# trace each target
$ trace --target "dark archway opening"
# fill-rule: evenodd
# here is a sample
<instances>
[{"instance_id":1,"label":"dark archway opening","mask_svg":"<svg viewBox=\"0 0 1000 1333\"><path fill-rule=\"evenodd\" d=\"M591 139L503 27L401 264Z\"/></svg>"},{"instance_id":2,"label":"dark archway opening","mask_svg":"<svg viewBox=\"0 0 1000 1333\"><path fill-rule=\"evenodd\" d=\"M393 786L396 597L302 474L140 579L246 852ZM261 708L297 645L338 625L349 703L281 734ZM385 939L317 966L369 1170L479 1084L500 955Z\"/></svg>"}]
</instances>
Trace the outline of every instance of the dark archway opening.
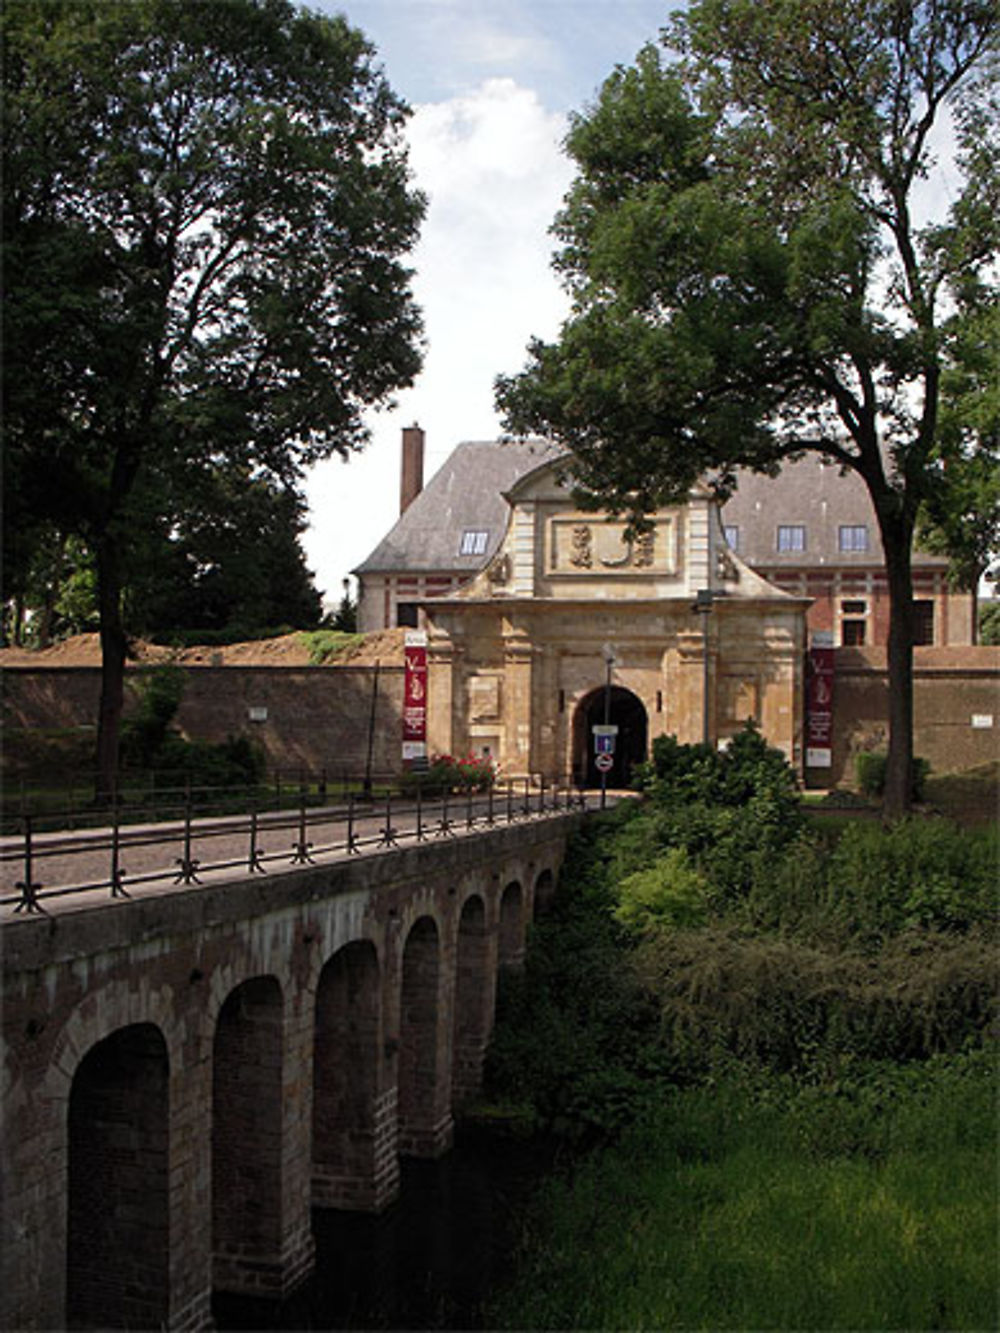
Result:
<instances>
[{"instance_id":1,"label":"dark archway opening","mask_svg":"<svg viewBox=\"0 0 1000 1333\"><path fill-rule=\"evenodd\" d=\"M612 686L610 690L610 705L607 709L609 723L618 727L612 767L606 776L608 788L622 788L630 785L635 767L647 758L648 722L646 710L640 699L624 687ZM605 723L606 692L604 687L598 687L583 699L577 709L574 739L574 780L588 788L600 788L601 774L596 765L592 726Z\"/></svg>"},{"instance_id":2,"label":"dark archway opening","mask_svg":"<svg viewBox=\"0 0 1000 1333\"><path fill-rule=\"evenodd\" d=\"M368 1208L376 1204L380 1179L378 1163L378 1069L381 1052L381 981L377 953L370 941L354 941L341 948L323 967L317 988L315 1012L313 1112L313 1203L320 1206ZM392 1165L380 1174L396 1179L395 1156Z\"/></svg>"},{"instance_id":3,"label":"dark archway opening","mask_svg":"<svg viewBox=\"0 0 1000 1333\"><path fill-rule=\"evenodd\" d=\"M281 1237L283 998L278 980L270 975L248 979L231 992L220 1010L213 1045L212 1186L213 1286L219 1291L241 1291L247 1289L247 1272L281 1252Z\"/></svg>"},{"instance_id":4,"label":"dark archway opening","mask_svg":"<svg viewBox=\"0 0 1000 1333\"><path fill-rule=\"evenodd\" d=\"M120 1029L93 1047L83 1059L74 1078L70 1094L68 1127L69 1145L67 1267L67 1326L71 1328L158 1328L164 1326L169 1310L168 1100L169 1067L165 1041L157 1028L146 1023Z\"/></svg>"}]
</instances>

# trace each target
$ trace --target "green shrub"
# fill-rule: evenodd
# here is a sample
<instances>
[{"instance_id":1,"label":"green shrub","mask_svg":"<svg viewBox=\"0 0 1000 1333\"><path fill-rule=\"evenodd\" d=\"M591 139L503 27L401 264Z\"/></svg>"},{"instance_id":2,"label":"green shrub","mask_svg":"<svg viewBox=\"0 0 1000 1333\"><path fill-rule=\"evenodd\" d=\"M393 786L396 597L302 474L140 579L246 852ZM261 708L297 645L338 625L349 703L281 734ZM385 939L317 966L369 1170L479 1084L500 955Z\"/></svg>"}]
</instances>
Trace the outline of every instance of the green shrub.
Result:
<instances>
[{"instance_id":1,"label":"green shrub","mask_svg":"<svg viewBox=\"0 0 1000 1333\"><path fill-rule=\"evenodd\" d=\"M173 664L163 664L143 673L136 684L132 686L137 702L135 710L122 722L121 749L123 761L137 767L152 766L167 738L168 732L184 693L185 677L183 669Z\"/></svg>"},{"instance_id":2,"label":"green shrub","mask_svg":"<svg viewBox=\"0 0 1000 1333\"><path fill-rule=\"evenodd\" d=\"M742 730L732 737L725 749L718 750L706 744L682 745L672 736L658 737L653 741L651 761L640 768L637 784L655 805L667 806L696 802L733 808L741 807L753 797L767 796L791 816L799 807L796 775L782 752L768 745L752 721L748 721Z\"/></svg>"},{"instance_id":3,"label":"green shrub","mask_svg":"<svg viewBox=\"0 0 1000 1333\"><path fill-rule=\"evenodd\" d=\"M825 902L828 911L855 939L874 944L889 935L914 926L957 931L995 918L998 839L996 826L980 830L961 830L946 820L910 818L888 828L861 821L847 827L830 856Z\"/></svg>"},{"instance_id":4,"label":"green shrub","mask_svg":"<svg viewBox=\"0 0 1000 1333\"><path fill-rule=\"evenodd\" d=\"M884 793L886 777L887 756L884 752L866 751L856 755L855 766L858 785L863 794L871 798L880 798ZM912 764L911 795L913 800L919 802L923 800L926 781L930 773L930 764L925 758L915 757Z\"/></svg>"},{"instance_id":5,"label":"green shrub","mask_svg":"<svg viewBox=\"0 0 1000 1333\"><path fill-rule=\"evenodd\" d=\"M675 926L688 927L704 924L709 912L708 885L704 876L693 867L685 850L676 847L670 849L649 867L625 877L617 885L618 903L613 912L614 918L632 933L642 935L654 930Z\"/></svg>"},{"instance_id":6,"label":"green shrub","mask_svg":"<svg viewBox=\"0 0 1000 1333\"><path fill-rule=\"evenodd\" d=\"M364 641L364 634L332 629L320 629L314 631L301 633L299 637L309 651L311 665L321 665Z\"/></svg>"},{"instance_id":7,"label":"green shrub","mask_svg":"<svg viewBox=\"0 0 1000 1333\"><path fill-rule=\"evenodd\" d=\"M170 735L156 755L157 783L162 788L188 786L195 788L226 788L255 786L263 779L266 766L266 757L262 748L246 736L230 737L223 743L186 740L176 735Z\"/></svg>"},{"instance_id":8,"label":"green shrub","mask_svg":"<svg viewBox=\"0 0 1000 1333\"><path fill-rule=\"evenodd\" d=\"M997 972L992 941L980 932L964 937L905 934L884 947L876 959L858 950L817 948L793 940L746 936L736 927L714 925L701 930L663 932L645 937L634 956L638 978L659 1007L662 1039L676 1063L690 1078L703 1077L725 1062L789 1072L835 1067L845 1059L913 1060L983 1041L997 1010Z\"/></svg>"}]
</instances>

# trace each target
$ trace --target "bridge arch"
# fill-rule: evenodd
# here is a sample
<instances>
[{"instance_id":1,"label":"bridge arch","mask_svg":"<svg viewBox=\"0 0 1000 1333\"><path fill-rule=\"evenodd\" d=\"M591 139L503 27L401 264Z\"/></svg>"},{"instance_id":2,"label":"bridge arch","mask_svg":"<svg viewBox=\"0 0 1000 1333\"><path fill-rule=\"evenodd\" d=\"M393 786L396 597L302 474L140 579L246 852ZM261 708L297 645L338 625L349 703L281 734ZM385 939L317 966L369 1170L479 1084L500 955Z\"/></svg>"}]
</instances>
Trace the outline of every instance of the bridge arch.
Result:
<instances>
[{"instance_id":1,"label":"bridge arch","mask_svg":"<svg viewBox=\"0 0 1000 1333\"><path fill-rule=\"evenodd\" d=\"M481 1089L483 1062L492 1024L495 992L495 966L484 898L478 894L471 894L463 903L458 923L455 954L456 964L452 1043L452 1104L457 1108Z\"/></svg>"},{"instance_id":2,"label":"bridge arch","mask_svg":"<svg viewBox=\"0 0 1000 1333\"><path fill-rule=\"evenodd\" d=\"M92 1046L78 1065L71 1084L68 1107L68 1167L66 1251L66 1319L68 1327L162 1327L168 1318L170 1299L169 1128L169 1059L164 1036L154 1024L142 1023L122 1027Z\"/></svg>"},{"instance_id":3,"label":"bridge arch","mask_svg":"<svg viewBox=\"0 0 1000 1333\"><path fill-rule=\"evenodd\" d=\"M284 996L276 977L262 974L239 983L225 998L216 1021L212 1050L211 1150L213 1285L220 1290L245 1290L247 1267L266 1268L283 1249L282 1164L282 1112Z\"/></svg>"},{"instance_id":4,"label":"bridge arch","mask_svg":"<svg viewBox=\"0 0 1000 1333\"><path fill-rule=\"evenodd\" d=\"M605 723L606 699L609 723L619 728L615 743L613 768L607 773L607 786L612 787L628 787L637 764L644 762L647 756L649 722L646 708L637 695L622 686L611 686L609 697L604 686L597 687L582 698L577 706L573 726L573 772L577 781L587 788L601 787L601 775L596 767L592 726Z\"/></svg>"},{"instance_id":5,"label":"bridge arch","mask_svg":"<svg viewBox=\"0 0 1000 1333\"><path fill-rule=\"evenodd\" d=\"M313 1076L313 1201L314 1205L367 1210L378 1206L399 1175L394 1152L391 1156L393 1180L383 1179L384 1170L380 1165L378 1115L383 1024L381 971L375 945L369 940L356 940L341 946L324 965L317 984L315 1004Z\"/></svg>"},{"instance_id":6,"label":"bridge arch","mask_svg":"<svg viewBox=\"0 0 1000 1333\"><path fill-rule=\"evenodd\" d=\"M556 891L556 878L551 868L545 868L538 873L535 879L533 894L533 914L535 918L543 916L550 910Z\"/></svg>"},{"instance_id":7,"label":"bridge arch","mask_svg":"<svg viewBox=\"0 0 1000 1333\"><path fill-rule=\"evenodd\" d=\"M507 883L500 896L498 926L498 967L502 969L519 966L523 962L525 946L525 905L521 881L514 879Z\"/></svg>"},{"instance_id":8,"label":"bridge arch","mask_svg":"<svg viewBox=\"0 0 1000 1333\"><path fill-rule=\"evenodd\" d=\"M445 1082L448 1031L444 1023L442 945L438 923L427 913L418 917L409 928L403 947L400 974L398 1057L397 1061L398 1131L399 1150L403 1155L436 1156L449 1147L451 1136L450 1089Z\"/></svg>"}]
</instances>

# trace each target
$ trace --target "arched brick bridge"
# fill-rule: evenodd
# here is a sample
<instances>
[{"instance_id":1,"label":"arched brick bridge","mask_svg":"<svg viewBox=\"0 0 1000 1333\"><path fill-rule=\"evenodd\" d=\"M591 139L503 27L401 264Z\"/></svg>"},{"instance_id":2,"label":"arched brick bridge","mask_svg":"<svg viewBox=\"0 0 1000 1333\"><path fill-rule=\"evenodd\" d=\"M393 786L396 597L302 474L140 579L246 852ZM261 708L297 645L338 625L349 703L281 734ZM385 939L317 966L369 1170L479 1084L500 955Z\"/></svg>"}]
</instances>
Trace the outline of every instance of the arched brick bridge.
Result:
<instances>
[{"instance_id":1,"label":"arched brick bridge","mask_svg":"<svg viewBox=\"0 0 1000 1333\"><path fill-rule=\"evenodd\" d=\"M398 1192L400 1154L435 1156L450 1144L453 1110L477 1090L493 1019L498 972L522 959L527 923L555 885L569 833L585 815L575 813L268 877L107 904L55 916L17 918L3 926L3 1277L0 1316L4 1328L130 1327L209 1328L211 1289L283 1295L308 1273L312 1262L311 1205L377 1210Z\"/></svg>"}]
</instances>

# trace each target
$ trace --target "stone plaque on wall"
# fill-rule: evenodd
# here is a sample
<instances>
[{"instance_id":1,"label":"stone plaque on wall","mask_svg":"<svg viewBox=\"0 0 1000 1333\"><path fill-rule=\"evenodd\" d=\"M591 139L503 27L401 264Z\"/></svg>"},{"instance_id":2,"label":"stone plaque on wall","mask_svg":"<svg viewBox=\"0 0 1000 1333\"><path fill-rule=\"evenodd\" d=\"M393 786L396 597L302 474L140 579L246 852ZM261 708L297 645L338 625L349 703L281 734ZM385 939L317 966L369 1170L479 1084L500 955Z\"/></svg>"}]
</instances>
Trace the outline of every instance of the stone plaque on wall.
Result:
<instances>
[{"instance_id":1,"label":"stone plaque on wall","mask_svg":"<svg viewBox=\"0 0 1000 1333\"><path fill-rule=\"evenodd\" d=\"M730 723L734 722L742 724L748 721L759 722L759 693L757 680L750 678L724 677L720 681L720 703L723 718Z\"/></svg>"},{"instance_id":2,"label":"stone plaque on wall","mask_svg":"<svg viewBox=\"0 0 1000 1333\"><path fill-rule=\"evenodd\" d=\"M472 677L469 683L469 715L471 721L484 721L498 719L500 712L500 679L494 676Z\"/></svg>"},{"instance_id":3,"label":"stone plaque on wall","mask_svg":"<svg viewBox=\"0 0 1000 1333\"><path fill-rule=\"evenodd\" d=\"M657 518L649 531L630 539L625 538L626 522L608 521L594 515L560 515L550 519L548 527L548 572L562 575L590 575L604 573L635 575L674 573L676 568L676 529L673 518Z\"/></svg>"}]
</instances>

